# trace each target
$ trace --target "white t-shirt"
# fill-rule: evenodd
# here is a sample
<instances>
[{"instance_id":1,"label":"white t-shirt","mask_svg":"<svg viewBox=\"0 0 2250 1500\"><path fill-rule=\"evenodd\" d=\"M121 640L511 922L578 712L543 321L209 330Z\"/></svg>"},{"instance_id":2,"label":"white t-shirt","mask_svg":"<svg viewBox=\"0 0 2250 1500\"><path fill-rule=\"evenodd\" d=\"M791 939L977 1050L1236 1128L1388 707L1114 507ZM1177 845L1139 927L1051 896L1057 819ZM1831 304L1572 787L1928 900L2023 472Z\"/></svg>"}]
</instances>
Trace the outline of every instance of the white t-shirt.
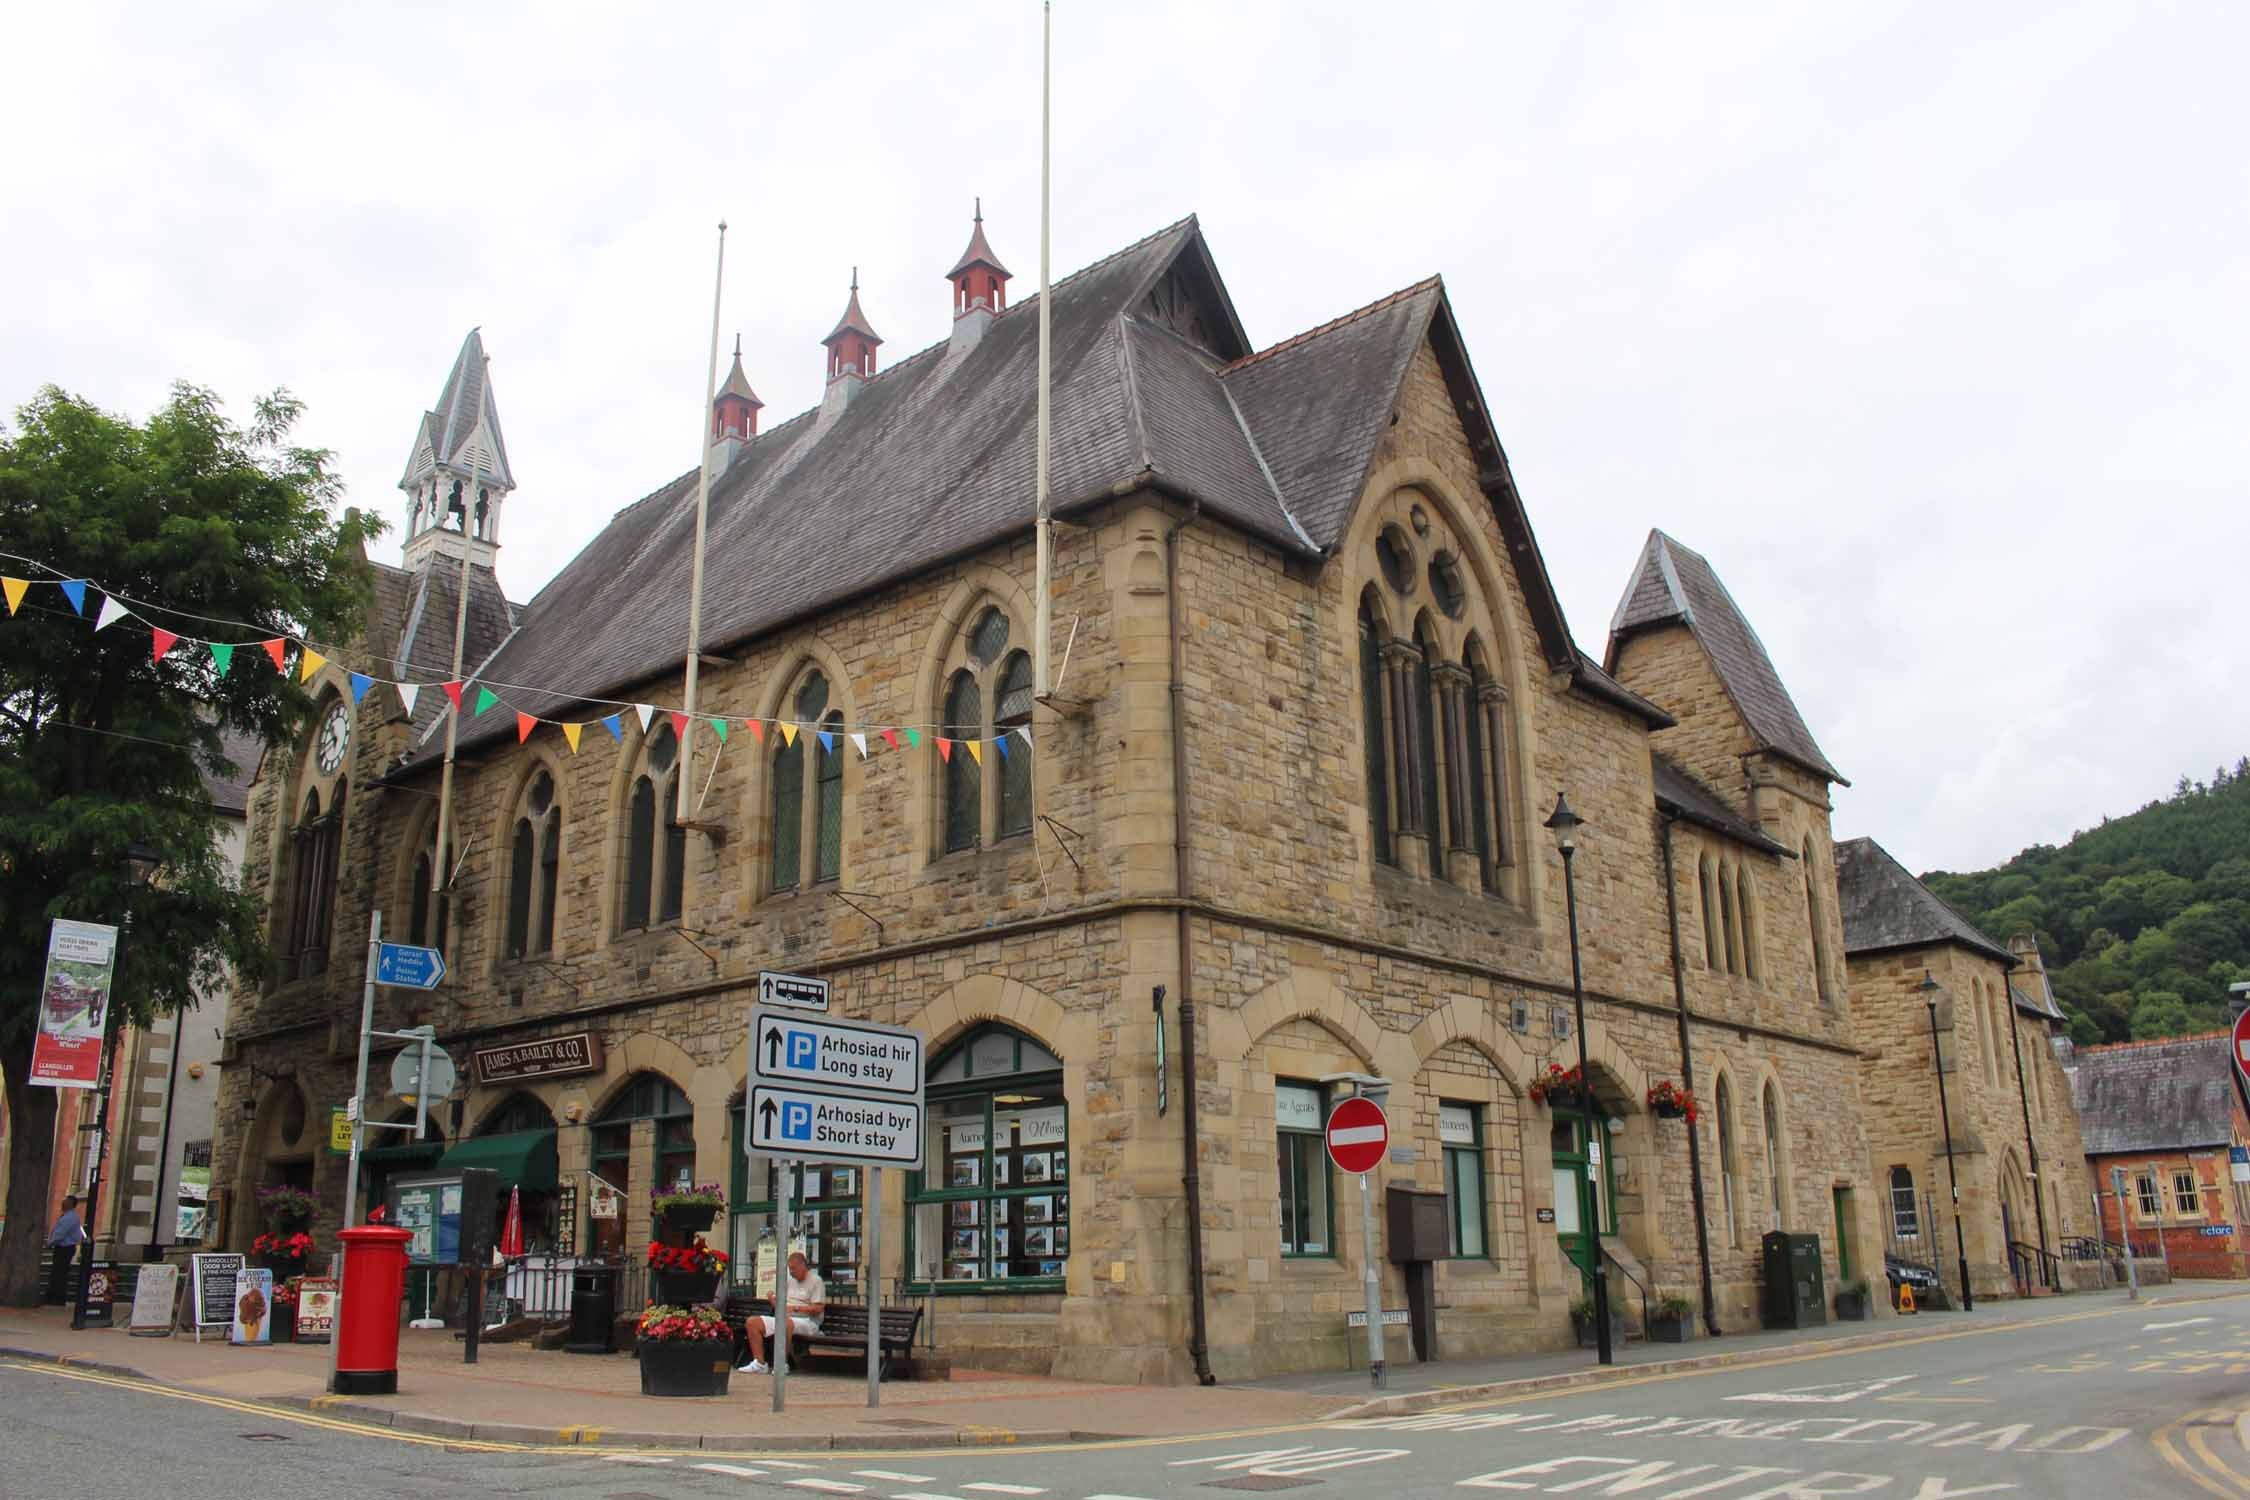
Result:
<instances>
[{"instance_id":1,"label":"white t-shirt","mask_svg":"<svg viewBox=\"0 0 2250 1500\"><path fill-rule=\"evenodd\" d=\"M788 1293L787 1298L789 1313L792 1318L803 1317L810 1321L817 1321L817 1316L811 1309L816 1305L825 1304L825 1285L818 1272L809 1267L802 1282L784 1273L784 1279L788 1281Z\"/></svg>"}]
</instances>

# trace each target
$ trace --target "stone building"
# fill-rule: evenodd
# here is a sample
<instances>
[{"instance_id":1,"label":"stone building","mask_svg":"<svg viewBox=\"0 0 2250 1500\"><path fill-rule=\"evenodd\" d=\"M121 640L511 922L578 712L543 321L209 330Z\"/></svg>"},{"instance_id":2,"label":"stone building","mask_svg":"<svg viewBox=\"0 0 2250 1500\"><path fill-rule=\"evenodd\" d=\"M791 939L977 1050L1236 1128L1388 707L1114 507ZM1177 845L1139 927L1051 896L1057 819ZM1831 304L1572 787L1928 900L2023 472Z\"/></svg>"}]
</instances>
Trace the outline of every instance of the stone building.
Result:
<instances>
[{"instance_id":1,"label":"stone building","mask_svg":"<svg viewBox=\"0 0 2250 1500\"><path fill-rule=\"evenodd\" d=\"M2035 940L2025 933L2004 946L1984 935L1869 838L1839 844L1836 856L1854 1023L1864 1058L1861 1091L1874 1167L1883 1187L1885 1252L1936 1274L1957 1297L1963 1256L1975 1297L1991 1297L2074 1289L2100 1275L2092 1261L2065 1259L2069 1244L2095 1232L2077 1110L2059 1050L2069 1047ZM1957 1177L1961 1235L1956 1245L1952 1185Z\"/></svg>"},{"instance_id":2,"label":"stone building","mask_svg":"<svg viewBox=\"0 0 2250 1500\"><path fill-rule=\"evenodd\" d=\"M2229 1032L2200 1036L2079 1048L2069 1075L2083 1133L2085 1157L2101 1207L2101 1237L2116 1243L2130 1242L2137 1257L2164 1262L2173 1277L2239 1279L2250 1274L2250 1191L2232 1174L2230 1149L2250 1144L2250 1120L2239 1104L2230 1055ZM2112 1171L2124 1170L2123 1230Z\"/></svg>"},{"instance_id":3,"label":"stone building","mask_svg":"<svg viewBox=\"0 0 2250 1500\"><path fill-rule=\"evenodd\" d=\"M367 637L325 668L331 699L302 745L270 754L250 802L250 869L290 963L235 1012L218 1174L236 1202L263 1182L306 1181L337 1220L344 1166L301 1129L346 1096L368 924L445 948L452 973L432 996L382 991L378 1025L429 1023L473 1075L433 1141L386 1146L372 1169L476 1152L533 1187L535 1244L638 1255L652 1184L722 1181L738 1253L768 1225L774 1184L738 1143L750 995L762 967L830 978L837 1011L923 1031L933 1055L927 1170L885 1174L881 1265L865 1264L866 1176L807 1170L793 1190L832 1290L876 1274L945 1299L942 1341L957 1361L1108 1379L1175 1380L1344 1365L1361 1286L1355 1191L1326 1166L1319 1125L1351 1073L1387 1078L1395 1147L1379 1181L1445 1192L1453 1254L1437 1265L1439 1349L1455 1356L1560 1343L1595 1243L1634 1322L1641 1286L1704 1300L1717 1327L1751 1325L1758 1235L1775 1224L1820 1235L1832 1284L1875 1265L1880 1193L1860 1121L1824 758L1707 564L1652 536L1598 664L1565 624L1441 282L1433 278L1262 350L1245 335L1196 221L1183 220L1053 285L1053 685L1034 694L1033 425L1037 324L978 225L949 282L947 337L886 369L857 289L824 345L822 404L765 432L739 356L712 414L707 569L694 717L683 674L696 473L627 505L535 599L511 604L496 579L501 512L515 485L475 334L412 447L404 569L383 569ZM1563 864L1541 823L1561 792L1587 821L1574 863L1592 1075L1582 1107L1535 1097L1534 1084L1577 1061ZM1694 1120L1659 1117L1649 1091L1693 1072ZM438 835L448 736L458 731L447 836ZM346 666L378 680L356 703Z\"/></svg>"}]
</instances>

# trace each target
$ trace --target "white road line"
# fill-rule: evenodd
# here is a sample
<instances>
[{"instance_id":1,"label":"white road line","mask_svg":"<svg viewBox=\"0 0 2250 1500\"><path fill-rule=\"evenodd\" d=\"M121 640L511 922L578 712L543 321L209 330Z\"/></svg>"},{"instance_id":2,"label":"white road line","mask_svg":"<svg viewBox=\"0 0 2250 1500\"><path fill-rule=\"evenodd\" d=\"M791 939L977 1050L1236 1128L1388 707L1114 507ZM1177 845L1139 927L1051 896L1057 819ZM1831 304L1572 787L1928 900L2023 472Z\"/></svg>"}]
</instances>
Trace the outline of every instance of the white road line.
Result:
<instances>
[{"instance_id":1,"label":"white road line","mask_svg":"<svg viewBox=\"0 0 2250 1500\"><path fill-rule=\"evenodd\" d=\"M815 1467L810 1464L772 1459L761 1459L760 1463L767 1467L802 1470L807 1470Z\"/></svg>"},{"instance_id":2,"label":"white road line","mask_svg":"<svg viewBox=\"0 0 2250 1500\"><path fill-rule=\"evenodd\" d=\"M1034 1496L1046 1493L1045 1488L990 1482L976 1482L961 1487L967 1490L988 1493L1022 1496Z\"/></svg>"},{"instance_id":3,"label":"white road line","mask_svg":"<svg viewBox=\"0 0 2250 1500\"><path fill-rule=\"evenodd\" d=\"M1086 1500L1145 1500L1145 1497L1104 1494L1098 1494L1086 1497Z\"/></svg>"},{"instance_id":4,"label":"white road line","mask_svg":"<svg viewBox=\"0 0 2250 1500\"><path fill-rule=\"evenodd\" d=\"M852 1484L815 1478L802 1478L785 1481L791 1486L843 1494L855 1494L864 1493L866 1486Z\"/></svg>"},{"instance_id":5,"label":"white road line","mask_svg":"<svg viewBox=\"0 0 2250 1500\"><path fill-rule=\"evenodd\" d=\"M957 1500L957 1497L945 1494L916 1492L901 1492L892 1497L892 1500Z\"/></svg>"},{"instance_id":6,"label":"white road line","mask_svg":"<svg viewBox=\"0 0 2250 1500\"><path fill-rule=\"evenodd\" d=\"M934 1476L922 1475L880 1470L861 1470L852 1471L855 1477L869 1478L888 1481L911 1483L926 1483L935 1482Z\"/></svg>"},{"instance_id":7,"label":"white road line","mask_svg":"<svg viewBox=\"0 0 2250 1500\"><path fill-rule=\"evenodd\" d=\"M673 1458L619 1453L603 1455L604 1461L632 1464L649 1465L667 1465L673 1463Z\"/></svg>"},{"instance_id":8,"label":"white road line","mask_svg":"<svg viewBox=\"0 0 2250 1500\"><path fill-rule=\"evenodd\" d=\"M703 1462L692 1465L696 1469L742 1478L763 1477L764 1470L715 1462Z\"/></svg>"}]
</instances>

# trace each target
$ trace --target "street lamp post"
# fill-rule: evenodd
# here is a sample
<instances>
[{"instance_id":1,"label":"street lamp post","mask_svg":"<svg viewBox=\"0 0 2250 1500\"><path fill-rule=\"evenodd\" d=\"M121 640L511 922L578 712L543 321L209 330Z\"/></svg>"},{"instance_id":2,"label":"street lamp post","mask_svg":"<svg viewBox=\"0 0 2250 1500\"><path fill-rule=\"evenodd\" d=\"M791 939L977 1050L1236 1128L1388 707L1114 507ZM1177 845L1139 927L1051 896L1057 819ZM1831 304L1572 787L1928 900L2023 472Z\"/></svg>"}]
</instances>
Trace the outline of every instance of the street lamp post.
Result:
<instances>
[{"instance_id":1,"label":"street lamp post","mask_svg":"<svg viewBox=\"0 0 2250 1500\"><path fill-rule=\"evenodd\" d=\"M1580 949L1575 902L1574 866L1577 832L1584 822L1570 807L1560 791L1554 809L1544 826L1552 831L1564 864L1575 1014L1574 1023L1579 1056L1580 1114L1588 1148L1588 1175L1601 1171L1593 1112L1585 1105L1591 1094ZM1581 1213L1582 1224L1588 1239L1598 1364L1614 1364L1607 1289L1600 1243L1602 1200L1598 1189L1590 1193L1581 1188L1581 1204L1592 1202L1592 1214Z\"/></svg>"},{"instance_id":2,"label":"street lamp post","mask_svg":"<svg viewBox=\"0 0 2250 1500\"><path fill-rule=\"evenodd\" d=\"M1937 1075L1946 1158L1947 1162L1964 1311L1973 1310L1973 1298L1960 1214L1960 1200L1943 1059L1937 1024L1937 1004L1941 988L1926 968L1924 979L1918 987L1926 1003L1933 1046L1933 1061Z\"/></svg>"},{"instance_id":3,"label":"street lamp post","mask_svg":"<svg viewBox=\"0 0 2250 1500\"><path fill-rule=\"evenodd\" d=\"M161 862L161 854L143 843L134 843L125 856L130 881L111 976L111 996L106 1025L96 1112L97 1142L88 1182L84 1222L97 1225L104 1161L112 1145L109 1115L114 1067L112 1038L118 1030L117 1008L122 998L122 979L134 905L133 892L152 881ZM73 1331L85 1328L90 1310L91 1275L94 1261L94 1238L90 1229L82 1243L78 1286L71 1319Z\"/></svg>"}]
</instances>

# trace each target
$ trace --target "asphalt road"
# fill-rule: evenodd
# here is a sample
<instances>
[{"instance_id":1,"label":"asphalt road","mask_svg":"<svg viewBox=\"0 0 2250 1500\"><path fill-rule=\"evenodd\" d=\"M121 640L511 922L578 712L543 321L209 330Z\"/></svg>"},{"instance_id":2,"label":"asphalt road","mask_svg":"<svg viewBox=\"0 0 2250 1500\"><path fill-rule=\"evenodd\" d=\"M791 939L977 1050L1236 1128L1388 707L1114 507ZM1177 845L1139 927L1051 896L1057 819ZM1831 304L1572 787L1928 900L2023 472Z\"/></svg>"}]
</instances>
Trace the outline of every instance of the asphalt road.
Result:
<instances>
[{"instance_id":1,"label":"asphalt road","mask_svg":"<svg viewBox=\"0 0 2250 1500\"><path fill-rule=\"evenodd\" d=\"M2116 1500L2250 1496L2250 1465L2233 1418L2250 1407L2250 1296L2181 1305L2079 1311L2059 1300L2051 1317L1982 1331L1952 1332L1933 1314L1926 1338L1861 1353L1778 1359L1728 1371L1636 1378L1594 1390L1456 1407L1420 1416L1341 1421L1224 1436L1044 1450L914 1451L852 1457L490 1451L197 1397L172 1396L105 1377L0 1361L0 1497L127 1496L156 1500L533 1494L611 1500L737 1495L763 1500L858 1494L874 1500L1220 1500L1229 1492L1322 1491L1332 1497L1538 1494L1670 1500L1810 1500L1826 1497L2085 1496Z\"/></svg>"}]
</instances>

